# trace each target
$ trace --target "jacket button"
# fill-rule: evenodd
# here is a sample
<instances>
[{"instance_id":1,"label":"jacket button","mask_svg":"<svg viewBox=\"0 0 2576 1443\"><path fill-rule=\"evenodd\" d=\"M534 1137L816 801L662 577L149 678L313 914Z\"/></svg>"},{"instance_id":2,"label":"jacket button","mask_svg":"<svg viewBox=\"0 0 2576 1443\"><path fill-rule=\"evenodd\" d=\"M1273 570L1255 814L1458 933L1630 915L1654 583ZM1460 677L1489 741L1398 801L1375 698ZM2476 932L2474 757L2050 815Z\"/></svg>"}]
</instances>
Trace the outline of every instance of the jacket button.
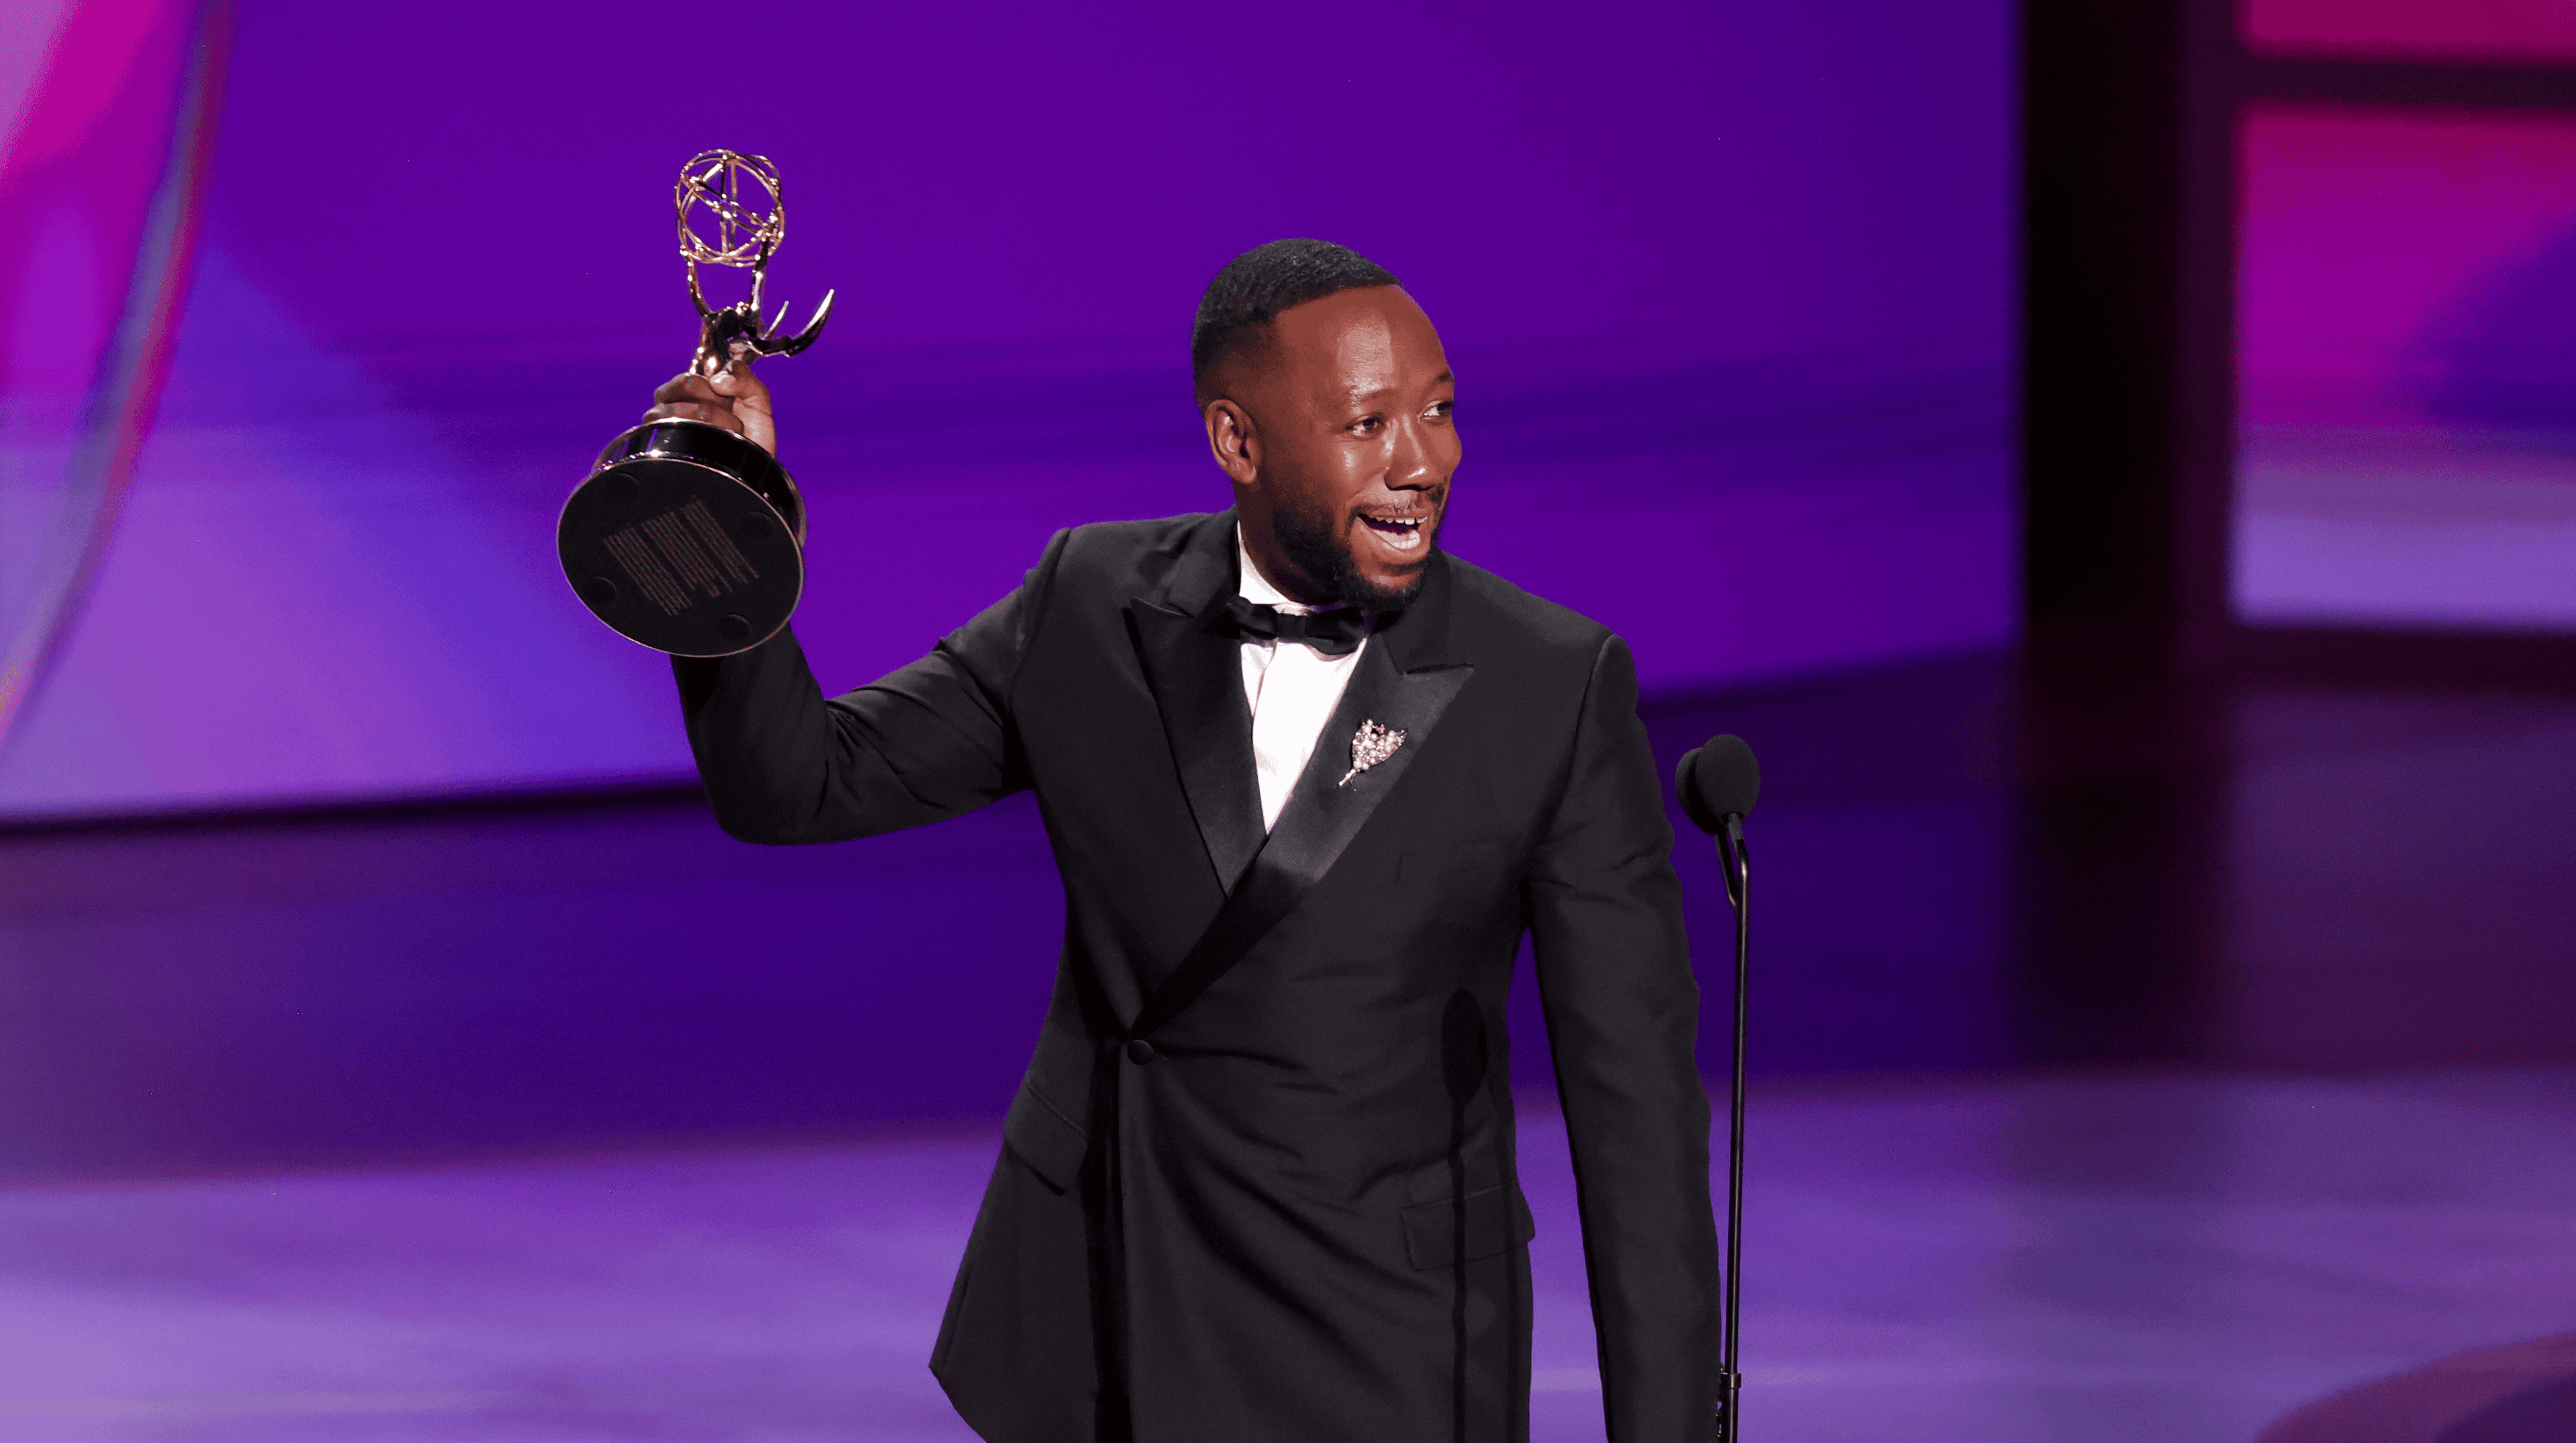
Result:
<instances>
[{"instance_id":1,"label":"jacket button","mask_svg":"<svg viewBox=\"0 0 2576 1443\"><path fill-rule=\"evenodd\" d=\"M1149 1042L1142 1039L1128 1041L1125 1049L1127 1057L1133 1063L1142 1065L1152 1062L1159 1055Z\"/></svg>"}]
</instances>

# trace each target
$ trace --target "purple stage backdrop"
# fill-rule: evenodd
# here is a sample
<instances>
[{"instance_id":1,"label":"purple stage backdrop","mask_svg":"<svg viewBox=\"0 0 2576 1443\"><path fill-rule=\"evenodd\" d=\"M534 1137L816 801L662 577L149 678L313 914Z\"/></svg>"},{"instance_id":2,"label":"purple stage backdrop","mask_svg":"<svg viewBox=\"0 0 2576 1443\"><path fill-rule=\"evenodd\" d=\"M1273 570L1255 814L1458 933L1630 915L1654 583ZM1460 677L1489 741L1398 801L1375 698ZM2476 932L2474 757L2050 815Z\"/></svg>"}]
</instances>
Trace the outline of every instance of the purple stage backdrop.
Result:
<instances>
[{"instance_id":1,"label":"purple stage backdrop","mask_svg":"<svg viewBox=\"0 0 2576 1443\"><path fill-rule=\"evenodd\" d=\"M2402 109L2261 105L2244 115L2239 355L2240 401L2235 580L2237 611L2254 622L2451 626L2511 630L2576 630L2576 118L2453 114Z\"/></svg>"},{"instance_id":2,"label":"purple stage backdrop","mask_svg":"<svg viewBox=\"0 0 2576 1443\"><path fill-rule=\"evenodd\" d=\"M828 684L852 685L909 658L1013 582L1060 525L1223 505L1188 399L1185 328L1199 288L1230 254L1283 234L1341 239L1396 270L1442 326L1460 376L1466 453L1449 541L1456 552L1622 629L1661 692L1998 646L2011 637L2009 10L2000 0L1841 0L1801 6L1392 4L1335 16L1190 6L760 7L733 23L703 7L460 4L434 15L305 0L240 0L193 292L123 525L54 673L0 753L0 814L70 813L562 784L678 774L687 764L662 662L602 630L566 591L551 557L552 514L589 457L683 361L695 330L671 247L670 185L682 157L712 144L766 152L783 166L793 218L772 294L805 305L836 286L839 318L813 353L776 366L785 458L811 494L815 578L797 625ZM53 285L61 260L24 246L0 256L9 285Z\"/></svg>"},{"instance_id":3,"label":"purple stage backdrop","mask_svg":"<svg viewBox=\"0 0 2576 1443\"><path fill-rule=\"evenodd\" d=\"M4 741L61 654L110 545L164 378L187 276L220 77L224 28L217 5L196 0L29 0L0 8L0 741Z\"/></svg>"}]
</instances>

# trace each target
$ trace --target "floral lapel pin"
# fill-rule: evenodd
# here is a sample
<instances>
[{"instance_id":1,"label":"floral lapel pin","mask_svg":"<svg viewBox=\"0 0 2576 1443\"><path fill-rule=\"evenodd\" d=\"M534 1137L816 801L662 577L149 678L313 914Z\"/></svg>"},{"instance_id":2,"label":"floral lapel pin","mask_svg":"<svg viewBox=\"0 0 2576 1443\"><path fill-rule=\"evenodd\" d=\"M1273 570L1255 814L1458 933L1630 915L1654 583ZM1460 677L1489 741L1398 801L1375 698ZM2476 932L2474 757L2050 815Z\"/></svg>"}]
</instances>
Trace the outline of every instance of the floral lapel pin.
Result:
<instances>
[{"instance_id":1,"label":"floral lapel pin","mask_svg":"<svg viewBox=\"0 0 2576 1443\"><path fill-rule=\"evenodd\" d=\"M1385 727L1372 720L1364 720L1352 739L1352 766L1336 786L1345 785L1355 777L1392 757L1405 740L1406 732Z\"/></svg>"}]
</instances>

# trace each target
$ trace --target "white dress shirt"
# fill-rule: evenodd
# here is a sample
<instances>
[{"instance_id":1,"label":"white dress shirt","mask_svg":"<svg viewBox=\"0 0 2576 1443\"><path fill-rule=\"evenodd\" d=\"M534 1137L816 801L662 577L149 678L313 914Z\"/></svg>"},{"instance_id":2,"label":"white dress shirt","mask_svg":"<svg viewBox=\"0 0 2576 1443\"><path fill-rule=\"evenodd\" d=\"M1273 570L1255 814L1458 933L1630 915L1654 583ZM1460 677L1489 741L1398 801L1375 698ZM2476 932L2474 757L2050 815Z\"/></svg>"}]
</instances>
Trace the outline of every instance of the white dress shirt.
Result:
<instances>
[{"instance_id":1,"label":"white dress shirt","mask_svg":"<svg viewBox=\"0 0 2576 1443\"><path fill-rule=\"evenodd\" d=\"M1347 656L1328 656L1301 642L1245 638L1240 646L1243 681L1253 721L1254 757L1265 831L1274 827L1368 643L1366 639ZM1241 596L1251 603L1273 605L1284 613L1306 613L1317 609L1292 603L1263 578L1243 542L1239 523L1237 541Z\"/></svg>"}]
</instances>

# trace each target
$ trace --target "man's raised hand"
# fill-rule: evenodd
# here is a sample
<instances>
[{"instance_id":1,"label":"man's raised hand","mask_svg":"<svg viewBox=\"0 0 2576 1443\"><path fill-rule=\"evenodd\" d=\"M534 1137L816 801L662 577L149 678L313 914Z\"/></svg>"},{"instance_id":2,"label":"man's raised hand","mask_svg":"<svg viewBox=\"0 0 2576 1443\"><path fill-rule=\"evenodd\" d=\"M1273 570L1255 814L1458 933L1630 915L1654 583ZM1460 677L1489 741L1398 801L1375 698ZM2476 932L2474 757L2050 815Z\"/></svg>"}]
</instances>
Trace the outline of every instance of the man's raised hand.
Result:
<instances>
[{"instance_id":1,"label":"man's raised hand","mask_svg":"<svg viewBox=\"0 0 2576 1443\"><path fill-rule=\"evenodd\" d=\"M753 374L749 358L740 358L711 376L688 371L664 383L653 394L654 405L644 414L645 421L677 419L699 421L736 432L776 454L776 436L770 396L762 382Z\"/></svg>"}]
</instances>

